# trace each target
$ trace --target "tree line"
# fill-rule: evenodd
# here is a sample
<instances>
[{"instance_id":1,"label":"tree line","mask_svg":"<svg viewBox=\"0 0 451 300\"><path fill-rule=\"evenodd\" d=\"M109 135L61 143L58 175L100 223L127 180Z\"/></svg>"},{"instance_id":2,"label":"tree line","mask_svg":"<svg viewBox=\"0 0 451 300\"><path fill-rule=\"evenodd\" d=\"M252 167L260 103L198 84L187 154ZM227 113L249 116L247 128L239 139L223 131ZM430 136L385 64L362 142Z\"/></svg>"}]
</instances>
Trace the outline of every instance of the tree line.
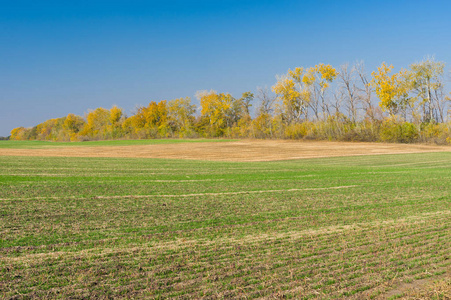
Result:
<instances>
[{"instance_id":1,"label":"tree line","mask_svg":"<svg viewBox=\"0 0 451 300\"><path fill-rule=\"evenodd\" d=\"M428 58L412 64L407 68L394 73L393 66L384 63L368 76L363 63L345 64L337 68L322 63L308 68L298 67L278 77L272 88L258 88L256 93L245 92L238 99L227 93L212 91L201 91L196 94L200 104L198 109L189 97L150 103L146 106L138 107L133 115L127 116L122 108L114 106L110 109L100 108L89 111L84 117L71 114L64 117L48 120L31 128L18 127L12 130L10 138L16 140L82 141L91 140L122 139L221 137L235 138L318 139L353 141L420 142L451 143L451 99L445 88L445 63Z\"/></svg>"}]
</instances>

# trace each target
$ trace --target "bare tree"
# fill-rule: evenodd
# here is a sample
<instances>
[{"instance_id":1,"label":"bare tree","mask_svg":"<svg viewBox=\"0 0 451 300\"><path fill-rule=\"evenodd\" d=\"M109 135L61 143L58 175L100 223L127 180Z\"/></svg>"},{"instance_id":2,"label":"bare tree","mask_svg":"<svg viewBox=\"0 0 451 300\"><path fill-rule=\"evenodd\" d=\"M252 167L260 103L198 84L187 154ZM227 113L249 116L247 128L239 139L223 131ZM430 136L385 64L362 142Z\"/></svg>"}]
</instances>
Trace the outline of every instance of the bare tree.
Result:
<instances>
[{"instance_id":1,"label":"bare tree","mask_svg":"<svg viewBox=\"0 0 451 300\"><path fill-rule=\"evenodd\" d=\"M435 100L436 104L436 119L440 122L445 122L446 118L446 108L448 100L445 94L444 88L444 84L440 82L440 86L435 89L433 95L433 99Z\"/></svg>"},{"instance_id":2,"label":"bare tree","mask_svg":"<svg viewBox=\"0 0 451 300\"><path fill-rule=\"evenodd\" d=\"M313 112L317 120L319 120L321 116L325 118L330 114L330 104L328 101L328 89L330 85L335 79L337 75L337 70L330 65L328 65L322 63L309 68L308 68L305 75L302 80L306 83L309 88L309 95L310 100L308 103L308 105Z\"/></svg>"},{"instance_id":3,"label":"bare tree","mask_svg":"<svg viewBox=\"0 0 451 300\"><path fill-rule=\"evenodd\" d=\"M442 62L436 62L433 57L427 57L422 62L411 64L409 74L410 84L416 99L419 100L423 111L423 119L426 123L434 120L443 122L444 118L444 107L445 99L443 91L443 77L445 64Z\"/></svg>"},{"instance_id":4,"label":"bare tree","mask_svg":"<svg viewBox=\"0 0 451 300\"><path fill-rule=\"evenodd\" d=\"M270 90L266 87L265 88L259 87L257 89L257 94L255 98L259 100L261 102L260 103L258 107L258 112L256 112L260 115L261 114L273 115L272 114L274 110L274 106L276 99L275 95L271 95L271 94Z\"/></svg>"},{"instance_id":5,"label":"bare tree","mask_svg":"<svg viewBox=\"0 0 451 300\"><path fill-rule=\"evenodd\" d=\"M362 103L366 115L373 121L375 120L375 108L372 102L372 90L370 85L370 81L366 72L363 61L361 61L355 64L355 72L357 73L359 84L357 87L359 101Z\"/></svg>"},{"instance_id":6,"label":"bare tree","mask_svg":"<svg viewBox=\"0 0 451 300\"><path fill-rule=\"evenodd\" d=\"M255 120L259 120L263 123L265 128L269 129L269 133L270 137L273 137L273 125L271 120L275 109L277 99L275 95L271 93L267 87L263 88L258 86L257 90L257 94L255 98L259 100L259 105L257 109L257 116ZM252 126L253 133L255 136L254 126Z\"/></svg>"},{"instance_id":7,"label":"bare tree","mask_svg":"<svg viewBox=\"0 0 451 300\"><path fill-rule=\"evenodd\" d=\"M339 98L343 99L351 122L355 123L357 120L357 112L359 101L359 93L358 89L356 85L356 70L355 66L350 68L348 63L340 66L340 71L338 72L339 84Z\"/></svg>"},{"instance_id":8,"label":"bare tree","mask_svg":"<svg viewBox=\"0 0 451 300\"><path fill-rule=\"evenodd\" d=\"M344 98L343 91L339 86L333 94L334 100L334 102L331 102L330 106L334 109L334 114L337 115L341 112L341 108L343 101Z\"/></svg>"}]
</instances>

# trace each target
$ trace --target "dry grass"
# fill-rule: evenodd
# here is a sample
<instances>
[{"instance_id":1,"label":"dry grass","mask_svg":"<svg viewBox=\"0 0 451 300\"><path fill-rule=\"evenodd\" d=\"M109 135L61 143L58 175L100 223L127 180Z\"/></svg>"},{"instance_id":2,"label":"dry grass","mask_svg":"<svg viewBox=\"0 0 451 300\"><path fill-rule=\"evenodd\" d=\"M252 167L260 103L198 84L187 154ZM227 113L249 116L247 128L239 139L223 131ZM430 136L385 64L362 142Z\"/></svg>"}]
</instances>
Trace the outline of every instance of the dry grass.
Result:
<instances>
[{"instance_id":1,"label":"dry grass","mask_svg":"<svg viewBox=\"0 0 451 300\"><path fill-rule=\"evenodd\" d=\"M311 158L348 156L365 155L390 154L436 152L451 152L451 146L407 144L366 143L344 142L312 141L272 140L243 140L222 143L214 142L166 144L119 146L73 147L52 147L41 149L0 149L0 155L15 156L92 157L156 158L185 159L199 160L252 162L253 161L270 161Z\"/></svg>"},{"instance_id":2,"label":"dry grass","mask_svg":"<svg viewBox=\"0 0 451 300\"><path fill-rule=\"evenodd\" d=\"M399 285L397 288L385 294L380 298L391 299L414 300L422 299L426 299L447 300L451 299L451 269L449 268L447 269L442 269L445 273L439 276L435 276L434 279L429 278L417 280Z\"/></svg>"}]
</instances>

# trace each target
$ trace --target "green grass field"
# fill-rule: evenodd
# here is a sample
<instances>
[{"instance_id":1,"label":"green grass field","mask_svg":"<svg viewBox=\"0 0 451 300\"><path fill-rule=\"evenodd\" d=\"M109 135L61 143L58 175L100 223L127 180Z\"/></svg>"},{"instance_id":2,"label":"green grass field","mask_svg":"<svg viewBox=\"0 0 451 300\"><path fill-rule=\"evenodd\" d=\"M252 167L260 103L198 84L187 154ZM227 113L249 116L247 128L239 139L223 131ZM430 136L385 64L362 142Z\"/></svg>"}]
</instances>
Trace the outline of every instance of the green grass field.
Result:
<instances>
[{"instance_id":1,"label":"green grass field","mask_svg":"<svg viewBox=\"0 0 451 300\"><path fill-rule=\"evenodd\" d=\"M426 278L444 278L451 268L451 153L428 153L422 154L368 156L251 163L216 162L150 159L0 157L0 294L2 298L128 298L283 298L376 298L404 283Z\"/></svg>"},{"instance_id":2,"label":"green grass field","mask_svg":"<svg viewBox=\"0 0 451 300\"><path fill-rule=\"evenodd\" d=\"M223 142L236 141L231 139L145 139L141 140L109 140L97 141L75 142L63 142L41 141L20 141L4 140L0 140L0 149L5 149L9 148L14 149L41 149L45 148L66 147L81 147L116 146L123 146L146 145L164 144L187 143L212 142Z\"/></svg>"}]
</instances>

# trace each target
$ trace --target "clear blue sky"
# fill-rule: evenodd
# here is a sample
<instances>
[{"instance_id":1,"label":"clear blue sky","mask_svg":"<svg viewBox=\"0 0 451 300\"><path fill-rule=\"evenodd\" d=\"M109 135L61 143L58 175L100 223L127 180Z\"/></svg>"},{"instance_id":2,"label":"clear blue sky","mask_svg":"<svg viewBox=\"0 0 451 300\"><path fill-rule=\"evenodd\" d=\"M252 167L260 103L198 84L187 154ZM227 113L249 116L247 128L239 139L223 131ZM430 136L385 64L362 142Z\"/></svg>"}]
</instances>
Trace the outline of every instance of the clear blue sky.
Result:
<instances>
[{"instance_id":1,"label":"clear blue sky","mask_svg":"<svg viewBox=\"0 0 451 300\"><path fill-rule=\"evenodd\" d=\"M71 113L82 115L89 109L100 107L110 108L114 104L124 108L128 115L138 105L146 105L150 102L189 96L193 99L197 90L213 89L222 92L229 92L238 97L244 91L255 91L258 86L271 86L275 81L275 76L297 66L311 66L321 62L338 66L343 63L364 60L369 72L385 61L398 68L405 67L427 55L434 55L436 59L451 64L451 1L331 1L248 0L194 1L113 1L80 0L76 1L45 1L0 0L0 136L7 136L12 128L20 126L33 126L50 118L61 117Z\"/></svg>"}]
</instances>

